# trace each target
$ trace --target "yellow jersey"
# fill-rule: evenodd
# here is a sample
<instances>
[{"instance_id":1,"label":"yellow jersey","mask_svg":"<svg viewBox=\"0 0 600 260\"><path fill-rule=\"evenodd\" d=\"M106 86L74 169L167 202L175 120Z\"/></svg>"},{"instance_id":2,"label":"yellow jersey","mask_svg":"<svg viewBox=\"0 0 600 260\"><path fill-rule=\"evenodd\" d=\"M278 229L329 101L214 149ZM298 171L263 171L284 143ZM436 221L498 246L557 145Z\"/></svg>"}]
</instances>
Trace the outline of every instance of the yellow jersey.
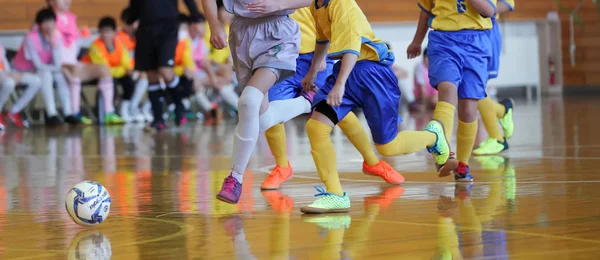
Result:
<instances>
[{"instance_id":1,"label":"yellow jersey","mask_svg":"<svg viewBox=\"0 0 600 260\"><path fill-rule=\"evenodd\" d=\"M229 63L229 59L231 55L231 52L229 46L223 49L219 50L220 49L215 49L210 43L210 29L208 23L208 22L205 23L206 29L207 34L206 32L204 39L206 43L209 48L209 52L208 56L209 60L219 64L225 64ZM228 37L229 31L230 25L226 23L225 27L225 31Z\"/></svg>"},{"instance_id":2,"label":"yellow jersey","mask_svg":"<svg viewBox=\"0 0 600 260\"><path fill-rule=\"evenodd\" d=\"M423 10L430 14L429 23L429 27L435 30L446 31L458 31L466 29L477 30L488 30L492 28L492 23L490 18L486 18L480 15L470 4L467 0L418 0L418 6ZM496 0L488 0L495 8L496 4Z\"/></svg>"},{"instance_id":3,"label":"yellow jersey","mask_svg":"<svg viewBox=\"0 0 600 260\"><path fill-rule=\"evenodd\" d=\"M316 32L315 21L310 11L310 7L303 7L305 8L298 9L293 13L289 16L293 19L299 24L301 35L301 42L299 54L304 54L311 53L315 51Z\"/></svg>"},{"instance_id":4,"label":"yellow jersey","mask_svg":"<svg viewBox=\"0 0 600 260\"><path fill-rule=\"evenodd\" d=\"M323 7L317 7L317 0L313 3L311 6L311 11L316 23L316 42L321 44L330 42L329 53L330 58L339 58L344 54L349 53L353 53L357 55L359 61L364 60L369 60L391 65L394 61L394 55L381 40L376 37L373 32L371 26L363 12L354 0L325 0Z\"/></svg>"}]
</instances>

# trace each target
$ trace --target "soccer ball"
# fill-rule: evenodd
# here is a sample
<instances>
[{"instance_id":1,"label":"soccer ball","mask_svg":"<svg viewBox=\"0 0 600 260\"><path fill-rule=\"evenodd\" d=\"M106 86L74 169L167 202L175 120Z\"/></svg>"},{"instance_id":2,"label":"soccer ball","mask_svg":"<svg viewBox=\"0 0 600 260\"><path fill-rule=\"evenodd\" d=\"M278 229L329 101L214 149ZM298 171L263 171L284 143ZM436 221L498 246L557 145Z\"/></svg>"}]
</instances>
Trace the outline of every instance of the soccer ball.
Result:
<instances>
[{"instance_id":1,"label":"soccer ball","mask_svg":"<svg viewBox=\"0 0 600 260\"><path fill-rule=\"evenodd\" d=\"M68 193L65 200L65 206L68 213L72 220L77 224L84 226L93 226L102 223L108 216L110 211L111 199L109 194L105 187L98 183L91 181L83 181L83 182L76 184Z\"/></svg>"}]
</instances>

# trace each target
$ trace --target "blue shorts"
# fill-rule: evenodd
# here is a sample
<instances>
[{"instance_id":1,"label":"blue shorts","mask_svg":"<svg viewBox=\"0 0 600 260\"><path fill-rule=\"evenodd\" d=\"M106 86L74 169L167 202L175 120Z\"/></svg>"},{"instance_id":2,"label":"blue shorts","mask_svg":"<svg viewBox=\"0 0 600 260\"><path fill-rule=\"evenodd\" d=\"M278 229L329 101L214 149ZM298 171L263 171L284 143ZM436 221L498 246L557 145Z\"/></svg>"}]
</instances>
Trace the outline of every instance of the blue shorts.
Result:
<instances>
[{"instance_id":1,"label":"blue shorts","mask_svg":"<svg viewBox=\"0 0 600 260\"><path fill-rule=\"evenodd\" d=\"M285 100L299 97L303 87L301 82L308 73L313 59L314 53L310 53L306 54L300 54L296 61L296 73L291 77L274 85L269 91L269 101L281 100ZM327 77L332 74L334 61L331 59L327 59L327 68L318 74L315 84L319 88L325 85Z\"/></svg>"},{"instance_id":2,"label":"blue shorts","mask_svg":"<svg viewBox=\"0 0 600 260\"><path fill-rule=\"evenodd\" d=\"M486 96L485 88L488 80L488 65L491 61L491 48L489 32L484 30L466 30L454 32L434 31L429 32L428 54L429 62L429 74L430 84L436 88L440 82L451 82L457 86L458 90L458 98L477 99L484 99Z\"/></svg>"},{"instance_id":3,"label":"blue shorts","mask_svg":"<svg viewBox=\"0 0 600 260\"><path fill-rule=\"evenodd\" d=\"M500 66L500 58L502 46L502 38L500 30L496 21L493 17L492 20L493 28L490 30L489 35L491 44L492 56L491 62L489 64L488 74L489 74L488 78L490 79L497 78Z\"/></svg>"},{"instance_id":4,"label":"blue shorts","mask_svg":"<svg viewBox=\"0 0 600 260\"><path fill-rule=\"evenodd\" d=\"M338 122L342 120L347 114L357 107L362 108L371 131L374 143L382 145L386 144L393 140L398 134L398 124L402 121L398 114L399 102L401 95L396 75L390 65L384 65L380 63L371 61L358 61L349 76L347 81L343 99L341 105L337 107L332 107L337 115ZM324 87L320 88L313 101L313 107L322 102L326 102L328 94L335 84L339 71L341 62L338 62L333 69L333 73L328 79Z\"/></svg>"}]
</instances>

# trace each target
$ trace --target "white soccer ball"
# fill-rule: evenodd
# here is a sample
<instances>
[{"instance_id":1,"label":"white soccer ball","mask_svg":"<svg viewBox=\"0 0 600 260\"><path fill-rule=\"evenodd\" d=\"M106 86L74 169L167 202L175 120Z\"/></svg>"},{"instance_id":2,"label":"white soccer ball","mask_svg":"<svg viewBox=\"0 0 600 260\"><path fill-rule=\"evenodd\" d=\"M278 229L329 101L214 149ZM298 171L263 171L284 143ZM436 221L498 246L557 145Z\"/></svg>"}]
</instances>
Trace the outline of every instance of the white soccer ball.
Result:
<instances>
[{"instance_id":1,"label":"white soccer ball","mask_svg":"<svg viewBox=\"0 0 600 260\"><path fill-rule=\"evenodd\" d=\"M65 200L65 206L68 213L72 220L76 223L83 226L93 226L102 223L109 215L111 203L111 199L108 191L101 184L91 181L83 181L83 182L76 184L68 193Z\"/></svg>"}]
</instances>

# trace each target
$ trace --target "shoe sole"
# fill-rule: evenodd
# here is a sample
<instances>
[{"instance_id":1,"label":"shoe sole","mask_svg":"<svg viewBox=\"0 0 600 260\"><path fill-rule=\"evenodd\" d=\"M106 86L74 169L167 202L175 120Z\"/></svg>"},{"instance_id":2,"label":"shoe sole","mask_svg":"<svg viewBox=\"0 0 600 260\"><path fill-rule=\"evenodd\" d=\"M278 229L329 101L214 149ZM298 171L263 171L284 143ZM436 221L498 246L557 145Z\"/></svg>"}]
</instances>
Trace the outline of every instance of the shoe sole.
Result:
<instances>
[{"instance_id":1,"label":"shoe sole","mask_svg":"<svg viewBox=\"0 0 600 260\"><path fill-rule=\"evenodd\" d=\"M348 213L350 210L350 208L342 209L328 209L316 208L305 206L307 207L303 207L299 210L303 213L308 214L318 214L337 213Z\"/></svg>"},{"instance_id":2,"label":"shoe sole","mask_svg":"<svg viewBox=\"0 0 600 260\"><path fill-rule=\"evenodd\" d=\"M445 177L451 175L456 168L458 168L458 160L449 157L445 164L441 165L435 164L437 169L438 169L438 177ZM447 145L449 150L448 151L450 155L451 153L451 147L445 135L445 127L442 122L438 120L433 120L440 124L442 128L442 131L444 135L445 141Z\"/></svg>"},{"instance_id":3,"label":"shoe sole","mask_svg":"<svg viewBox=\"0 0 600 260\"><path fill-rule=\"evenodd\" d=\"M221 201L229 204L237 204L239 200L238 201L234 201L230 200L227 198L223 197L219 195L217 195L216 198Z\"/></svg>"},{"instance_id":4,"label":"shoe sole","mask_svg":"<svg viewBox=\"0 0 600 260\"><path fill-rule=\"evenodd\" d=\"M399 185L403 183L404 183L405 180L402 181L397 183L391 182L388 181L379 175L374 174L367 172L363 170L363 172L365 175L378 177L384 180L386 183L394 185Z\"/></svg>"}]
</instances>

